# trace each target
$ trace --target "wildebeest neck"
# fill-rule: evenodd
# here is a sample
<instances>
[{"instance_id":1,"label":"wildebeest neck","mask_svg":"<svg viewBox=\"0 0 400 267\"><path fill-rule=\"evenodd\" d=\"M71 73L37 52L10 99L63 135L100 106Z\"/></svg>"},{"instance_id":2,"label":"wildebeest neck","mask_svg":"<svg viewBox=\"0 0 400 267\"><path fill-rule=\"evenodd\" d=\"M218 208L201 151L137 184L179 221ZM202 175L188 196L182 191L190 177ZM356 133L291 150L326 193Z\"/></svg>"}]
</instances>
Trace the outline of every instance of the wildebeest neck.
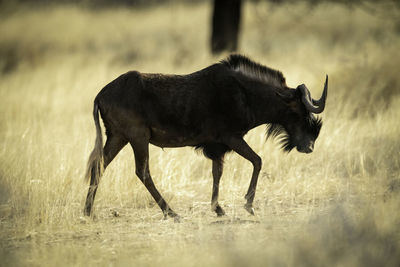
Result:
<instances>
[{"instance_id":1,"label":"wildebeest neck","mask_svg":"<svg viewBox=\"0 0 400 267\"><path fill-rule=\"evenodd\" d=\"M237 79L243 88L243 92L246 96L248 107L253 118L254 118L252 128L258 126L262 124L271 123L282 124L285 120L287 116L287 105L277 93L278 90L292 90L286 87L284 88L279 88L271 84L269 84L259 80L240 75L238 75Z\"/></svg>"}]
</instances>

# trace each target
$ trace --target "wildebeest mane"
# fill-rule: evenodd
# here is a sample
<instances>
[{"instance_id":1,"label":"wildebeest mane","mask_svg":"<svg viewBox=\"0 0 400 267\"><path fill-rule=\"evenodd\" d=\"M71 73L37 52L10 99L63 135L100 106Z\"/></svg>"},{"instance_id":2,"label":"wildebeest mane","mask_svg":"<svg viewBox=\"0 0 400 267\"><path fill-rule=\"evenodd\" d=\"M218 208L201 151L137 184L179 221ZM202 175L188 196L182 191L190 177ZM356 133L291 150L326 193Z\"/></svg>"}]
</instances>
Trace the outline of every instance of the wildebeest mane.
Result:
<instances>
[{"instance_id":1,"label":"wildebeest mane","mask_svg":"<svg viewBox=\"0 0 400 267\"><path fill-rule=\"evenodd\" d=\"M281 72L277 70L270 68L255 62L245 56L236 54L232 54L226 59L221 61L222 64L224 64L235 71L239 72L246 76L250 77L274 86L280 88L286 88L286 82L285 78Z\"/></svg>"}]
</instances>

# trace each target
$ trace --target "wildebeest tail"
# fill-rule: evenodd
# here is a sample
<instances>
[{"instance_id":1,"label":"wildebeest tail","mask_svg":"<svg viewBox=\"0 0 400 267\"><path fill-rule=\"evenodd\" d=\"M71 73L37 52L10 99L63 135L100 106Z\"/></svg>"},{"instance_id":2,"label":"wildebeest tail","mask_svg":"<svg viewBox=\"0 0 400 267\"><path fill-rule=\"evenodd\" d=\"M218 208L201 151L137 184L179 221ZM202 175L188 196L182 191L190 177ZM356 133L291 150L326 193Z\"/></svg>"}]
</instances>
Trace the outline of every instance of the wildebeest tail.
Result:
<instances>
[{"instance_id":1,"label":"wildebeest tail","mask_svg":"<svg viewBox=\"0 0 400 267\"><path fill-rule=\"evenodd\" d=\"M89 179L94 179L98 185L99 180L104 169L103 150L103 144L101 128L99 120L99 109L97 99L95 99L94 103L93 114L96 130L96 137L95 144L94 148L89 157L87 165L87 169L85 177L86 183Z\"/></svg>"}]
</instances>

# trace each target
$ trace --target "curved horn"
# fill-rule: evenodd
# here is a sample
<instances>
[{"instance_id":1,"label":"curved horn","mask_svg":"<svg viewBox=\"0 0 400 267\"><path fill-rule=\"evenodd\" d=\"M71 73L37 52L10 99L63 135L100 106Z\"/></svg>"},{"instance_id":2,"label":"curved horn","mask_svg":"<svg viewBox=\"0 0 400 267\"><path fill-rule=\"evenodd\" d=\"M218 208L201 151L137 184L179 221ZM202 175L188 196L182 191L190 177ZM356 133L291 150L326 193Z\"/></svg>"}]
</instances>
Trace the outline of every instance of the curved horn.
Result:
<instances>
[{"instance_id":1,"label":"curved horn","mask_svg":"<svg viewBox=\"0 0 400 267\"><path fill-rule=\"evenodd\" d=\"M313 104L317 106L322 106L323 108L324 109L327 96L328 84L328 75L326 75L326 79L325 81L324 88L321 98L318 100L316 100L312 99Z\"/></svg>"},{"instance_id":2,"label":"curved horn","mask_svg":"<svg viewBox=\"0 0 400 267\"><path fill-rule=\"evenodd\" d=\"M328 82L328 75L326 75L326 79L323 92L321 98L317 100L312 99L309 91L304 84L303 84L298 87L300 91L302 94L302 101L308 111L309 111L316 114L322 113L324 109L327 96Z\"/></svg>"}]
</instances>

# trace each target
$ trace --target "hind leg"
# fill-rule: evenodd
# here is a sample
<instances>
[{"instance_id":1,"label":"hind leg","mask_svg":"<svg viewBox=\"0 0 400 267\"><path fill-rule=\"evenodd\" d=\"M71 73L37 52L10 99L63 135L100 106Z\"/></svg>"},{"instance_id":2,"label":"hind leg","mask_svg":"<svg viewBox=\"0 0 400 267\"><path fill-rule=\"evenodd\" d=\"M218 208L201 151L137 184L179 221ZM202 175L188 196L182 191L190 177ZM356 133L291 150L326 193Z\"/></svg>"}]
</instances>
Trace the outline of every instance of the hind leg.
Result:
<instances>
[{"instance_id":1,"label":"hind leg","mask_svg":"<svg viewBox=\"0 0 400 267\"><path fill-rule=\"evenodd\" d=\"M116 135L112 135L110 134L107 138L106 143L104 147L104 170L108 166L115 157L120 151L127 143L127 141L121 137ZM95 180L94 170L92 169L91 173L91 177L90 186L88 190L84 211L85 216L91 216L94 201L98 186L98 182L100 178Z\"/></svg>"},{"instance_id":2,"label":"hind leg","mask_svg":"<svg viewBox=\"0 0 400 267\"><path fill-rule=\"evenodd\" d=\"M149 138L150 134L147 129L142 131L137 129L135 132L135 136L130 143L134 151L136 168L136 174L145 186L156 202L164 214L165 218L167 216L173 217L179 221L179 215L173 211L161 195L157 189L154 183L150 174L149 165L149 151L148 153Z\"/></svg>"}]
</instances>

